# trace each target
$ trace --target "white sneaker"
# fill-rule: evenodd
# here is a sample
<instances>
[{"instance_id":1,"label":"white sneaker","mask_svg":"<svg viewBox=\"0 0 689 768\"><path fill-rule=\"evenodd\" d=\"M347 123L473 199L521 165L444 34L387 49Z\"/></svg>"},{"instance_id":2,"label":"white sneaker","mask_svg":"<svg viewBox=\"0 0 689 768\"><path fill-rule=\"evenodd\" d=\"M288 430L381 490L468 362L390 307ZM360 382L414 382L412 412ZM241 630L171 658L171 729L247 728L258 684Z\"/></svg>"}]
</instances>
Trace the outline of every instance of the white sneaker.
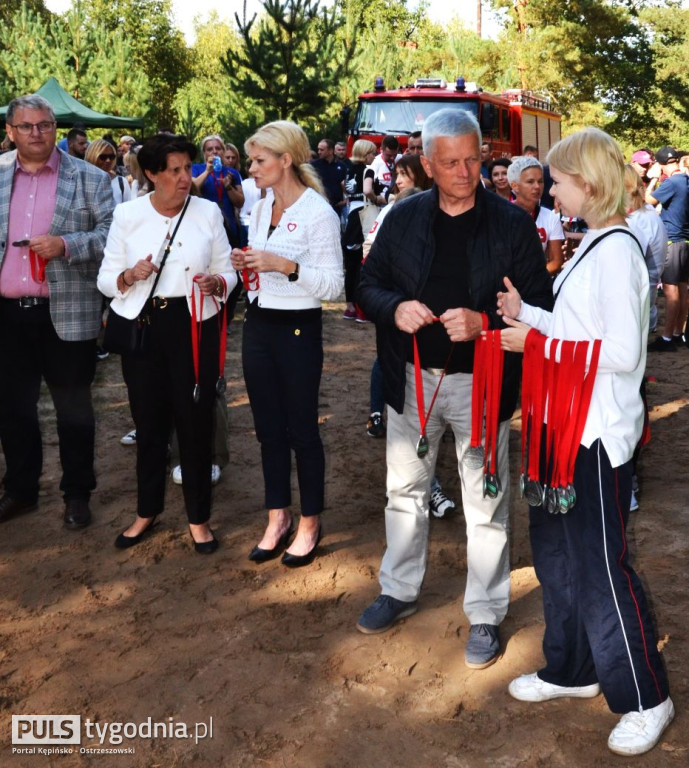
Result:
<instances>
[{"instance_id":1,"label":"white sneaker","mask_svg":"<svg viewBox=\"0 0 689 768\"><path fill-rule=\"evenodd\" d=\"M633 512L638 510L639 508L639 504L634 491L632 490L631 500L630 505L630 512Z\"/></svg>"},{"instance_id":2,"label":"white sneaker","mask_svg":"<svg viewBox=\"0 0 689 768\"><path fill-rule=\"evenodd\" d=\"M440 518L444 517L450 510L454 510L456 506L455 502L444 494L441 488L436 488L436 490L432 491L429 502L429 506L432 513L435 517Z\"/></svg>"},{"instance_id":3,"label":"white sneaker","mask_svg":"<svg viewBox=\"0 0 689 768\"><path fill-rule=\"evenodd\" d=\"M120 439L120 443L124 445L136 445L136 430L132 430L126 434Z\"/></svg>"},{"instance_id":4,"label":"white sneaker","mask_svg":"<svg viewBox=\"0 0 689 768\"><path fill-rule=\"evenodd\" d=\"M182 476L182 470L181 465L176 465L171 472L173 482L178 485L182 485L183 481ZM213 464L211 468L211 481L212 485L216 485L219 481L221 474L221 469L219 465Z\"/></svg>"},{"instance_id":5,"label":"white sneaker","mask_svg":"<svg viewBox=\"0 0 689 768\"><path fill-rule=\"evenodd\" d=\"M637 755L647 752L655 746L662 734L674 717L674 706L669 696L665 701L655 707L639 712L635 711L624 714L608 738L608 747L612 752L622 755Z\"/></svg>"},{"instance_id":6,"label":"white sneaker","mask_svg":"<svg viewBox=\"0 0 689 768\"><path fill-rule=\"evenodd\" d=\"M509 684L508 691L512 697L521 701L534 702L541 702L563 697L582 698L591 698L600 694L600 685L596 683L587 686L575 687L560 686L543 681L536 673L519 676Z\"/></svg>"}]
</instances>

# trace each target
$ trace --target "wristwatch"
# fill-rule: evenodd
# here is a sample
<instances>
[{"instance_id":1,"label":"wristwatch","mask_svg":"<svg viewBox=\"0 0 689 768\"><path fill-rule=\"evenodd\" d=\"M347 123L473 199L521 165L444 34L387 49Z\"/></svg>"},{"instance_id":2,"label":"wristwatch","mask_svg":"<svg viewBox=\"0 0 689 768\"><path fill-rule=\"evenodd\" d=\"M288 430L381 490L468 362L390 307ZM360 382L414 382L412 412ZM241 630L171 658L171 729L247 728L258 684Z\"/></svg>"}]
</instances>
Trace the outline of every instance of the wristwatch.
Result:
<instances>
[{"instance_id":1,"label":"wristwatch","mask_svg":"<svg viewBox=\"0 0 689 768\"><path fill-rule=\"evenodd\" d=\"M287 275L289 283L290 282L294 282L298 280L299 276L299 267L300 267L299 263L296 263L295 266L294 271L290 273Z\"/></svg>"}]
</instances>

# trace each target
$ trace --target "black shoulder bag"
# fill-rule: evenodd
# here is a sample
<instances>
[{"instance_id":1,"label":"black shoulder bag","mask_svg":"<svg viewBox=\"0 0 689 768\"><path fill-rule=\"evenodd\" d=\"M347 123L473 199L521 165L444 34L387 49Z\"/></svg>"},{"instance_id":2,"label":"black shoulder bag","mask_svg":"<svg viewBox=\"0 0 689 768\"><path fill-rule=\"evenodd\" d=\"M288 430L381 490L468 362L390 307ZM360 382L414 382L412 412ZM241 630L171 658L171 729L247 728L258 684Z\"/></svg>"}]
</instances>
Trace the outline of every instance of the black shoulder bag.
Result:
<instances>
[{"instance_id":1,"label":"black shoulder bag","mask_svg":"<svg viewBox=\"0 0 689 768\"><path fill-rule=\"evenodd\" d=\"M149 312L151 299L154 294L173 242L188 206L191 198L188 197L171 236L165 245L161 262L149 295L138 317L133 319L125 318L115 312L111 304L106 324L103 341L104 348L110 352L121 354L129 354L140 355L146 352L148 335L147 331L150 320Z\"/></svg>"}]
</instances>

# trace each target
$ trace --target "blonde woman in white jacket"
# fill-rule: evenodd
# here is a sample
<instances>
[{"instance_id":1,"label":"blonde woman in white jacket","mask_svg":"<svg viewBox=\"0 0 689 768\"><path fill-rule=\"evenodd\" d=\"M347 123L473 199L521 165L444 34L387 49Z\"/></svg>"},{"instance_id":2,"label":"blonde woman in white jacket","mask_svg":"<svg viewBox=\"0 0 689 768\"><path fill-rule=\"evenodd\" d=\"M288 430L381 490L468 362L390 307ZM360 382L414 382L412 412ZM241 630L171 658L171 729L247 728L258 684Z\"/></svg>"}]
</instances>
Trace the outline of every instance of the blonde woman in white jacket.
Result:
<instances>
[{"instance_id":1,"label":"blonde woman in white jacket","mask_svg":"<svg viewBox=\"0 0 689 768\"><path fill-rule=\"evenodd\" d=\"M293 529L291 506L291 450L295 453L302 511L296 535L281 560L289 568L309 565L322 535L320 517L324 504L325 457L318 426L318 394L323 361L321 301L338 299L344 282L339 220L324 196L319 178L309 163L310 151L305 133L293 123L278 120L259 129L244 145L251 162L250 172L259 189L273 188L274 200L263 199L252 210L248 250L235 249L232 253L232 267L243 272L247 294L247 306L243 334L243 360L244 374L262 456L268 524L263 536L248 558L259 563L278 557L288 545Z\"/></svg>"},{"instance_id":2,"label":"blonde woman in white jacket","mask_svg":"<svg viewBox=\"0 0 689 768\"><path fill-rule=\"evenodd\" d=\"M220 334L218 309L238 280L229 265L229 245L218 206L199 198L190 198L191 164L197 149L181 137L162 135L149 140L138 153L138 161L155 191L118 207L111 226L98 279L98 288L112 299L110 311L129 319L137 318L144 310L148 316L148 346L143 354L122 354L122 366L137 434L137 473L138 505L135 521L116 538L115 546L124 549L136 545L153 530L156 517L162 512L167 474L167 454L170 429L174 425L177 430L184 481L183 490L190 531L197 553L210 554L219 546L210 527L211 485L212 415L217 383L221 374L218 369ZM149 300L167 243L171 248L153 295Z\"/></svg>"}]
</instances>

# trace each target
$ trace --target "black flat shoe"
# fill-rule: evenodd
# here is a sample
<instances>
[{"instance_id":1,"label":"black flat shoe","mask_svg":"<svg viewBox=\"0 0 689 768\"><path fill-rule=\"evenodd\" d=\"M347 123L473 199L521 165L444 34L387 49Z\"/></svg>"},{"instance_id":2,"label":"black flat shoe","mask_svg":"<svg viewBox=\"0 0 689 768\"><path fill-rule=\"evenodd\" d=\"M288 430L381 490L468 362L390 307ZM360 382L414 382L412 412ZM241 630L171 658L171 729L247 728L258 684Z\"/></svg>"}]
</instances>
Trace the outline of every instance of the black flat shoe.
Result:
<instances>
[{"instance_id":1,"label":"black flat shoe","mask_svg":"<svg viewBox=\"0 0 689 768\"><path fill-rule=\"evenodd\" d=\"M282 535L273 549L263 549L257 546L254 547L248 557L249 560L258 563L262 563L277 558L283 550L287 547L290 537L294 534L294 529L291 522L289 529Z\"/></svg>"},{"instance_id":2,"label":"black flat shoe","mask_svg":"<svg viewBox=\"0 0 689 768\"><path fill-rule=\"evenodd\" d=\"M156 515L151 518L151 522L149 524L141 533L135 536L126 536L122 533L118 535L115 541L115 547L119 549L127 549L139 544L146 535L153 531L157 524L156 522L158 515Z\"/></svg>"},{"instance_id":3,"label":"black flat shoe","mask_svg":"<svg viewBox=\"0 0 689 768\"><path fill-rule=\"evenodd\" d=\"M215 537L213 532L211 529L212 540L205 542L197 542L194 538L190 530L190 534L194 543L195 551L200 554L212 554L219 548L219 542Z\"/></svg>"},{"instance_id":4,"label":"black flat shoe","mask_svg":"<svg viewBox=\"0 0 689 768\"><path fill-rule=\"evenodd\" d=\"M292 568L302 567L310 564L315 557L315 554L322 537L322 526L319 526L318 534L316 542L310 552L304 555L294 555L287 552L284 553L281 561L283 565Z\"/></svg>"}]
</instances>

